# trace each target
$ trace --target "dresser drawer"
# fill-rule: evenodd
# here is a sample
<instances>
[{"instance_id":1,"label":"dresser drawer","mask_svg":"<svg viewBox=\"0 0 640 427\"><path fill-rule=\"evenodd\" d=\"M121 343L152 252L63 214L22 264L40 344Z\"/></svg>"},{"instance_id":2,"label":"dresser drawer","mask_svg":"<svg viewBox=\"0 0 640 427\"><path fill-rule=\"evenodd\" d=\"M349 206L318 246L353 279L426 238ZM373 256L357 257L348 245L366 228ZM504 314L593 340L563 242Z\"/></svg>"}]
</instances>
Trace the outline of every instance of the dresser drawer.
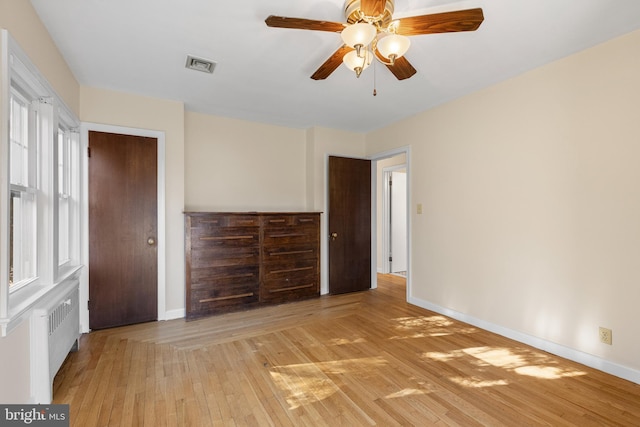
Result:
<instances>
[{"instance_id":1,"label":"dresser drawer","mask_svg":"<svg viewBox=\"0 0 640 427\"><path fill-rule=\"evenodd\" d=\"M242 247L253 246L258 247L260 238L259 228L220 227L222 228L191 228L191 249L218 247Z\"/></svg>"},{"instance_id":2,"label":"dresser drawer","mask_svg":"<svg viewBox=\"0 0 640 427\"><path fill-rule=\"evenodd\" d=\"M232 215L227 217L227 221L226 226L231 227L260 227L260 217L256 215Z\"/></svg>"},{"instance_id":3,"label":"dresser drawer","mask_svg":"<svg viewBox=\"0 0 640 427\"><path fill-rule=\"evenodd\" d=\"M233 285L196 288L192 289L191 294L189 315L187 317L190 319L200 317L204 315L229 311L254 305L259 303L259 283L244 284L234 283Z\"/></svg>"},{"instance_id":4,"label":"dresser drawer","mask_svg":"<svg viewBox=\"0 0 640 427\"><path fill-rule=\"evenodd\" d=\"M193 214L187 217L187 226L193 228L199 228L206 229L224 227L260 227L260 217L256 215L242 214L227 215L225 214Z\"/></svg>"},{"instance_id":5,"label":"dresser drawer","mask_svg":"<svg viewBox=\"0 0 640 427\"><path fill-rule=\"evenodd\" d=\"M295 277L264 281L261 288L261 300L271 302L282 302L313 297L319 295L319 276L313 275L304 275Z\"/></svg>"},{"instance_id":6,"label":"dresser drawer","mask_svg":"<svg viewBox=\"0 0 640 427\"><path fill-rule=\"evenodd\" d=\"M208 314L236 309L242 306L259 302L259 292L260 286L258 265L248 267L244 266L228 266L192 269L190 273L190 283L188 298L189 309L187 313L187 318L193 318Z\"/></svg>"},{"instance_id":7,"label":"dresser drawer","mask_svg":"<svg viewBox=\"0 0 640 427\"><path fill-rule=\"evenodd\" d=\"M216 228L222 226L226 221L224 215L210 214L190 214L185 217L187 229L204 228Z\"/></svg>"},{"instance_id":8,"label":"dresser drawer","mask_svg":"<svg viewBox=\"0 0 640 427\"><path fill-rule=\"evenodd\" d=\"M305 276L314 275L318 273L318 259L300 259L302 260L282 261L271 263L265 263L263 267L263 280L266 281L300 277Z\"/></svg>"},{"instance_id":9,"label":"dresser drawer","mask_svg":"<svg viewBox=\"0 0 640 427\"><path fill-rule=\"evenodd\" d=\"M227 266L191 269L190 275L191 285L191 289L197 289L209 287L217 287L234 286L238 284L259 283L259 265L247 266L239 266Z\"/></svg>"},{"instance_id":10,"label":"dresser drawer","mask_svg":"<svg viewBox=\"0 0 640 427\"><path fill-rule=\"evenodd\" d=\"M319 258L319 249L317 245L306 243L294 245L273 245L275 246L266 245L263 249L263 263L270 263L280 261L293 261L301 259L315 259Z\"/></svg>"},{"instance_id":11,"label":"dresser drawer","mask_svg":"<svg viewBox=\"0 0 640 427\"><path fill-rule=\"evenodd\" d=\"M264 215L262 221L263 226L267 229L271 227L294 226L310 226L315 227L319 226L319 221L320 219L318 214L271 214L269 215Z\"/></svg>"},{"instance_id":12,"label":"dresser drawer","mask_svg":"<svg viewBox=\"0 0 640 427\"><path fill-rule=\"evenodd\" d=\"M303 244L315 244L318 240L318 234L317 229L310 227L270 227L264 230L263 235L263 246L287 246Z\"/></svg>"},{"instance_id":13,"label":"dresser drawer","mask_svg":"<svg viewBox=\"0 0 640 427\"><path fill-rule=\"evenodd\" d=\"M191 251L191 256L187 260L192 270L225 267L258 267L260 260L259 247L251 247L249 248L231 248L199 249Z\"/></svg>"}]
</instances>

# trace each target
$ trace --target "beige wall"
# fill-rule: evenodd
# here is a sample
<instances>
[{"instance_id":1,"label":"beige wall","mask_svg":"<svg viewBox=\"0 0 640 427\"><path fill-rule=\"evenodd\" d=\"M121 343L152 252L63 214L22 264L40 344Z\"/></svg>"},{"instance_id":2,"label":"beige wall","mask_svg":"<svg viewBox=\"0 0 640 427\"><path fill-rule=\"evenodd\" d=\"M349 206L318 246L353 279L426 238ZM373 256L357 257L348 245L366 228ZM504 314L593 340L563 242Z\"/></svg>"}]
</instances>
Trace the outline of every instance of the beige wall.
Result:
<instances>
[{"instance_id":1,"label":"beige wall","mask_svg":"<svg viewBox=\"0 0 640 427\"><path fill-rule=\"evenodd\" d=\"M307 147L307 171L308 177L307 196L308 204L313 210L322 211L326 208L326 176L328 157L331 155L358 158L365 158L365 135L363 134L318 127L308 129L306 133Z\"/></svg>"},{"instance_id":2,"label":"beige wall","mask_svg":"<svg viewBox=\"0 0 640 427\"><path fill-rule=\"evenodd\" d=\"M25 320L5 337L0 337L0 401L2 404L23 403L31 402L30 389L30 320Z\"/></svg>"},{"instance_id":3,"label":"beige wall","mask_svg":"<svg viewBox=\"0 0 640 427\"><path fill-rule=\"evenodd\" d=\"M150 98L82 86L81 91L81 121L86 122L135 128L165 132L165 181L166 255L168 261L166 265L166 307L168 311L184 309L184 222L183 218L185 169L184 162L184 105L180 102Z\"/></svg>"},{"instance_id":4,"label":"beige wall","mask_svg":"<svg viewBox=\"0 0 640 427\"><path fill-rule=\"evenodd\" d=\"M640 299L640 169L637 164L640 157L640 78L640 32L635 32L430 111L366 136L368 153L382 152L398 145L411 145L412 247L412 297L554 343L597 356L632 369L640 370L640 339L636 325L637 304ZM613 347L598 342L598 326L613 328ZM424 205L424 215L415 214L415 204Z\"/></svg>"},{"instance_id":5,"label":"beige wall","mask_svg":"<svg viewBox=\"0 0 640 427\"><path fill-rule=\"evenodd\" d=\"M79 115L79 85L33 8L29 0L0 0L0 28L7 29L12 36L47 80L56 92L76 115Z\"/></svg>"},{"instance_id":6,"label":"beige wall","mask_svg":"<svg viewBox=\"0 0 640 427\"><path fill-rule=\"evenodd\" d=\"M185 118L185 209L197 211L297 211L306 209L305 190L306 186L305 163L305 131L195 113L186 113Z\"/></svg>"}]
</instances>

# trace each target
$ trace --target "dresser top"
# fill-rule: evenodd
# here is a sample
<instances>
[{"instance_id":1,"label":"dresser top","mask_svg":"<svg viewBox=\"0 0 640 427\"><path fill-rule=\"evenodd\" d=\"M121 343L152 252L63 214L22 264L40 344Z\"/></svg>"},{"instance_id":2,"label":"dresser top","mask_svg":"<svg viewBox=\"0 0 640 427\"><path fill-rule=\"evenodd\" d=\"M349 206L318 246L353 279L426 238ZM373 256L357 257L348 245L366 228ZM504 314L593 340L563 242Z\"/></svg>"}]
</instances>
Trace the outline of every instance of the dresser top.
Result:
<instances>
[{"instance_id":1,"label":"dresser top","mask_svg":"<svg viewBox=\"0 0 640 427\"><path fill-rule=\"evenodd\" d=\"M261 212L255 211L233 212L207 211L184 211L183 213L186 215L214 214L223 215L281 215L285 214L289 215L310 214L321 214L324 212L318 211L277 211Z\"/></svg>"}]
</instances>

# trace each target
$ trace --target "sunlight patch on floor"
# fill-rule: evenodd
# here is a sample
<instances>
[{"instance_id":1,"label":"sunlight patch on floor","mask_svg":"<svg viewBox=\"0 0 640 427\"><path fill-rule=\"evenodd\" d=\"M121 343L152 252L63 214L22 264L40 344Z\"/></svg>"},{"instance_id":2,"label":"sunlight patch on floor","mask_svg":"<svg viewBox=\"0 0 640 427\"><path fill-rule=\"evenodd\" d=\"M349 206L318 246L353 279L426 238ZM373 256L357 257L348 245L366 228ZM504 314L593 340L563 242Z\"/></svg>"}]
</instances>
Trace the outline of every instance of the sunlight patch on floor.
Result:
<instances>
[{"instance_id":1,"label":"sunlight patch on floor","mask_svg":"<svg viewBox=\"0 0 640 427\"><path fill-rule=\"evenodd\" d=\"M455 322L450 319L440 315L431 315L433 316L407 317L392 319L397 323L395 329L405 334L393 336L389 339L407 339L443 336L457 334L466 334L476 332L475 328Z\"/></svg>"},{"instance_id":2,"label":"sunlight patch on floor","mask_svg":"<svg viewBox=\"0 0 640 427\"><path fill-rule=\"evenodd\" d=\"M386 399L390 399L399 398L415 395L422 395L427 394L424 392L426 391L409 388L405 388L405 389L399 391L385 396Z\"/></svg>"},{"instance_id":3,"label":"sunlight patch on floor","mask_svg":"<svg viewBox=\"0 0 640 427\"><path fill-rule=\"evenodd\" d=\"M356 375L360 377L374 376L379 368L388 363L383 357L362 358L322 362L285 365L272 367L270 371L271 377L280 390L286 393L286 398L290 410L309 404L321 401L341 390L327 375L338 375L343 374Z\"/></svg>"},{"instance_id":4,"label":"sunlight patch on floor","mask_svg":"<svg viewBox=\"0 0 640 427\"><path fill-rule=\"evenodd\" d=\"M351 340L343 338L337 338L329 340L329 345L346 345L353 344L364 343L367 341L363 338L358 338Z\"/></svg>"},{"instance_id":5,"label":"sunlight patch on floor","mask_svg":"<svg viewBox=\"0 0 640 427\"><path fill-rule=\"evenodd\" d=\"M525 350L521 350L522 354L515 354L512 349L504 348L479 347L465 349L462 351L488 364L506 369L510 369L519 374L544 379L559 379L559 378L585 375L586 373L582 371L569 369L560 369L553 366L549 366L550 360L547 356L541 353Z\"/></svg>"},{"instance_id":6,"label":"sunlight patch on floor","mask_svg":"<svg viewBox=\"0 0 640 427\"><path fill-rule=\"evenodd\" d=\"M279 388L287 393L286 400L291 410L305 405L323 400L339 391L339 388L320 371L310 372L300 372L292 369L290 372L271 372L272 379Z\"/></svg>"},{"instance_id":7,"label":"sunlight patch on floor","mask_svg":"<svg viewBox=\"0 0 640 427\"><path fill-rule=\"evenodd\" d=\"M475 377L451 377L450 380L462 386L473 388L478 388L498 386L504 386L510 383L506 380L502 379L498 380L487 380Z\"/></svg>"},{"instance_id":8,"label":"sunlight patch on floor","mask_svg":"<svg viewBox=\"0 0 640 427\"><path fill-rule=\"evenodd\" d=\"M477 347L475 348L468 348L461 351L480 360L487 364L507 369L511 368L512 369L526 364L521 355L513 354L510 349L506 348Z\"/></svg>"},{"instance_id":9,"label":"sunlight patch on floor","mask_svg":"<svg viewBox=\"0 0 640 427\"><path fill-rule=\"evenodd\" d=\"M422 354L423 357L443 362L447 362L463 356L465 354L460 350L455 350L450 352L426 352Z\"/></svg>"},{"instance_id":10,"label":"sunlight patch on floor","mask_svg":"<svg viewBox=\"0 0 640 427\"><path fill-rule=\"evenodd\" d=\"M557 379L585 375L586 372L573 369L559 368L551 365L556 364L544 353L523 349L513 349L502 347L474 347L444 352L424 352L421 357L445 363L461 358L472 357L475 361L475 366L492 366L514 372L519 375L527 376L542 379ZM449 378L452 382L466 387L475 388L508 385L509 381L505 379L487 379L476 376L463 377L459 376Z\"/></svg>"},{"instance_id":11,"label":"sunlight patch on floor","mask_svg":"<svg viewBox=\"0 0 640 427\"><path fill-rule=\"evenodd\" d=\"M554 367L548 366L525 366L514 369L517 374L539 378L548 379L558 379L566 377L572 377L577 376L586 375L586 372L582 371L575 370L565 370Z\"/></svg>"}]
</instances>

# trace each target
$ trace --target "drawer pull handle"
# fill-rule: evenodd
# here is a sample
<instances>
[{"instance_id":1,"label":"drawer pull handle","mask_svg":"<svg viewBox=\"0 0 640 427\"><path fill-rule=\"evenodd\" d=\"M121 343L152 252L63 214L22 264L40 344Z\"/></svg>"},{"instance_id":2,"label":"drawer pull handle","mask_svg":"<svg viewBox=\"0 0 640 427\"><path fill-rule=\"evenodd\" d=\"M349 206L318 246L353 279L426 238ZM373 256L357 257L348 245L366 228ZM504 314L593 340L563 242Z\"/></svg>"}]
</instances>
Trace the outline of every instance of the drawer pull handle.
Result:
<instances>
[{"instance_id":1,"label":"drawer pull handle","mask_svg":"<svg viewBox=\"0 0 640 427\"><path fill-rule=\"evenodd\" d=\"M315 220L307 218L302 218L298 220L300 221L298 222L312 222Z\"/></svg>"},{"instance_id":2,"label":"drawer pull handle","mask_svg":"<svg viewBox=\"0 0 640 427\"><path fill-rule=\"evenodd\" d=\"M256 275L253 273L245 273L243 274L231 275L221 276L215 277L217 276L209 276L203 277L199 280L205 281L203 280L216 280L233 279L237 279L250 277L254 277ZM203 284L201 283L194 283L193 286L203 286Z\"/></svg>"},{"instance_id":3,"label":"drawer pull handle","mask_svg":"<svg viewBox=\"0 0 640 427\"><path fill-rule=\"evenodd\" d=\"M249 297L254 295L253 291L250 293L241 294L228 296L213 298L211 298L199 300L200 303L212 302L217 301L227 300L234 299Z\"/></svg>"},{"instance_id":4,"label":"drawer pull handle","mask_svg":"<svg viewBox=\"0 0 640 427\"><path fill-rule=\"evenodd\" d=\"M208 237L201 237L198 239L203 240L235 240L248 239L252 239L255 237L250 235L249 235L247 236L226 236L220 237L216 236Z\"/></svg>"},{"instance_id":5,"label":"drawer pull handle","mask_svg":"<svg viewBox=\"0 0 640 427\"><path fill-rule=\"evenodd\" d=\"M316 267L311 266L309 267L295 268L291 269L277 270L270 271L270 274L275 274L289 272L301 271L310 270L314 269Z\"/></svg>"},{"instance_id":6,"label":"drawer pull handle","mask_svg":"<svg viewBox=\"0 0 640 427\"><path fill-rule=\"evenodd\" d=\"M310 249L310 250L289 251L287 252L270 252L269 255L272 256L292 255L297 254L311 253L314 251Z\"/></svg>"},{"instance_id":7,"label":"drawer pull handle","mask_svg":"<svg viewBox=\"0 0 640 427\"><path fill-rule=\"evenodd\" d=\"M283 223L287 220L283 219L273 219L268 221L270 222L268 223Z\"/></svg>"},{"instance_id":8,"label":"drawer pull handle","mask_svg":"<svg viewBox=\"0 0 640 427\"><path fill-rule=\"evenodd\" d=\"M296 237L305 236L305 234L301 233L289 233L285 234L273 234L268 237L270 237L274 238L291 237Z\"/></svg>"},{"instance_id":9,"label":"drawer pull handle","mask_svg":"<svg viewBox=\"0 0 640 427\"><path fill-rule=\"evenodd\" d=\"M314 286L313 282L312 284L296 286L284 288L274 289L268 291L271 293L275 293L288 291L300 289L309 288Z\"/></svg>"}]
</instances>

